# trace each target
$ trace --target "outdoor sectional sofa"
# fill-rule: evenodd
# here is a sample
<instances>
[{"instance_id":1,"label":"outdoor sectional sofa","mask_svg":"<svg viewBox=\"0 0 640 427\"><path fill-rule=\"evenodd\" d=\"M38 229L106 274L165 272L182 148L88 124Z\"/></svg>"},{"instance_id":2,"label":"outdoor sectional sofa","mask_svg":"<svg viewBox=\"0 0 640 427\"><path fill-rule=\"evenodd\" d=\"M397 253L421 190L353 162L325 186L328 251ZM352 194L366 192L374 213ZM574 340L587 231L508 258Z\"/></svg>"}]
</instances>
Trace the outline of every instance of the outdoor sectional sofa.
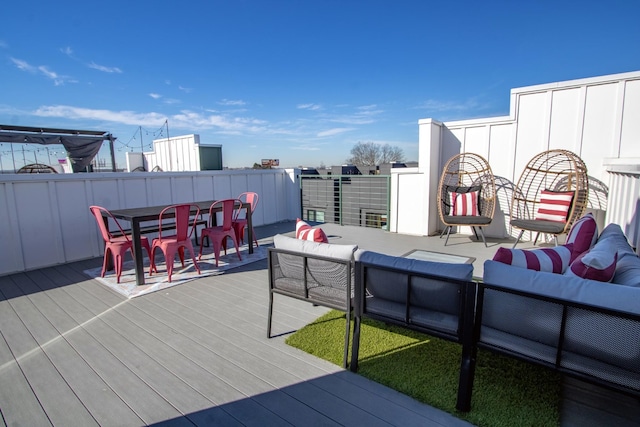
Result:
<instances>
[{"instance_id":1,"label":"outdoor sectional sofa","mask_svg":"<svg viewBox=\"0 0 640 427\"><path fill-rule=\"evenodd\" d=\"M573 275L536 271L491 260L485 261L483 279L478 285L477 304L475 314L473 340L464 344L472 347L465 350L475 363L477 348L482 348L544 366L587 381L634 394L640 394L640 260L628 243L618 224L610 224L603 231L591 251L605 253L618 260L611 265L615 270L611 283L586 279ZM474 368L461 372L460 384L465 384L465 395L459 404L463 407L470 407Z\"/></svg>"},{"instance_id":2,"label":"outdoor sectional sofa","mask_svg":"<svg viewBox=\"0 0 640 427\"><path fill-rule=\"evenodd\" d=\"M278 293L344 311L347 315L344 363L346 368L350 313L355 314L351 371L357 371L361 318L365 316L444 338L462 345L457 410L470 411L477 349L482 348L544 366L601 385L640 395L640 260L628 243L619 226L611 223L601 234L592 250L617 254L613 280L609 283L557 273L538 271L491 260L485 262L483 281L472 280L473 267L468 264L444 264L392 256L357 249L355 245L340 245L300 241L283 236L276 236L269 257L270 300L268 332L270 337L273 293ZM334 278L328 281L321 271L327 267Z\"/></svg>"}]
</instances>

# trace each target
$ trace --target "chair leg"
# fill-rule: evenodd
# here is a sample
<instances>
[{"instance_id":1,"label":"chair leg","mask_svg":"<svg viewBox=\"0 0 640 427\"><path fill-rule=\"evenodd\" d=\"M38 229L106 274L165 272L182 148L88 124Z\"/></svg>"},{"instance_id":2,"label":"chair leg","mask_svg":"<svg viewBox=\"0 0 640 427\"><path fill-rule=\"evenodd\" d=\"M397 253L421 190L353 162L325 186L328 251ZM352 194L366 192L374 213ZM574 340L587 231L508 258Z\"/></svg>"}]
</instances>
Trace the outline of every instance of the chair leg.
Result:
<instances>
[{"instance_id":1,"label":"chair leg","mask_svg":"<svg viewBox=\"0 0 640 427\"><path fill-rule=\"evenodd\" d=\"M343 368L347 369L347 364L349 347L350 329L351 312L350 310L345 314L346 320L345 341L344 345L343 364Z\"/></svg>"},{"instance_id":2,"label":"chair leg","mask_svg":"<svg viewBox=\"0 0 640 427\"><path fill-rule=\"evenodd\" d=\"M273 311L273 293L269 291L269 302L268 315L267 334L267 338L271 338L272 317Z\"/></svg>"},{"instance_id":3,"label":"chair leg","mask_svg":"<svg viewBox=\"0 0 640 427\"><path fill-rule=\"evenodd\" d=\"M360 328L361 320L360 316L356 315L354 319L354 329L352 346L352 350L350 368L351 372L357 372L358 366L359 345L360 339Z\"/></svg>"},{"instance_id":4,"label":"chair leg","mask_svg":"<svg viewBox=\"0 0 640 427\"><path fill-rule=\"evenodd\" d=\"M541 233L537 232L533 242L534 246L535 246L538 240L540 234Z\"/></svg>"},{"instance_id":5,"label":"chair leg","mask_svg":"<svg viewBox=\"0 0 640 427\"><path fill-rule=\"evenodd\" d=\"M442 238L447 230L448 230L448 226L445 226L445 229L444 227L440 235L440 238Z\"/></svg>"},{"instance_id":6,"label":"chair leg","mask_svg":"<svg viewBox=\"0 0 640 427\"><path fill-rule=\"evenodd\" d=\"M558 240L557 235L554 235L555 246L558 246Z\"/></svg>"},{"instance_id":7,"label":"chair leg","mask_svg":"<svg viewBox=\"0 0 640 427\"><path fill-rule=\"evenodd\" d=\"M488 247L485 237L483 232L482 227L478 227L480 234L484 243L485 247ZM475 231L475 227L473 227L474 229ZM477 235L476 236L477 238Z\"/></svg>"},{"instance_id":8,"label":"chair leg","mask_svg":"<svg viewBox=\"0 0 640 427\"><path fill-rule=\"evenodd\" d=\"M515 248L523 234L525 230L521 230L516 240L516 241L513 246L512 249L516 249Z\"/></svg>"},{"instance_id":9,"label":"chair leg","mask_svg":"<svg viewBox=\"0 0 640 427\"><path fill-rule=\"evenodd\" d=\"M447 226L447 233L445 242L444 246L446 246L447 245L450 233L452 227L451 226Z\"/></svg>"}]
</instances>

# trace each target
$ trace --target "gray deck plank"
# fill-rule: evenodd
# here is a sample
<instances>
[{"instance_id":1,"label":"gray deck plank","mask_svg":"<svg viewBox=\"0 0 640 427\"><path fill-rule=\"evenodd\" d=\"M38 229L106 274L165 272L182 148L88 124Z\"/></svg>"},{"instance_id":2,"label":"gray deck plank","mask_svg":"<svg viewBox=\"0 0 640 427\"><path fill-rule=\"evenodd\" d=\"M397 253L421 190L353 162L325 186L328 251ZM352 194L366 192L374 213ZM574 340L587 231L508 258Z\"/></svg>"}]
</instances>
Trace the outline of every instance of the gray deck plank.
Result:
<instances>
[{"instance_id":1,"label":"gray deck plank","mask_svg":"<svg viewBox=\"0 0 640 427\"><path fill-rule=\"evenodd\" d=\"M115 422L130 424L141 422L140 418L123 402L89 366L63 337L66 331L57 330L52 323L52 319L59 319L66 316L62 310L51 299L45 292L35 292L35 282L29 286L29 280L23 280L21 288L26 293L30 301L40 314L33 316L23 316L23 321L47 356L97 422L101 424ZM48 278L39 271L28 273L29 278L42 283ZM53 320L56 324L65 324L62 322ZM65 328L71 326L66 323Z\"/></svg>"},{"instance_id":2,"label":"gray deck plank","mask_svg":"<svg viewBox=\"0 0 640 427\"><path fill-rule=\"evenodd\" d=\"M55 287L55 281L42 281L43 290L48 290L48 294L80 327L74 328L72 332L66 334L65 338L75 350L119 397L147 424L177 417L181 415L176 409L167 404L165 400L112 353L113 349L106 347L101 341L110 339L109 335L94 337L96 327L102 322L99 316L95 316L89 309L81 304L69 294L75 289L82 291L81 287L67 286ZM46 277L55 279L55 269L50 269Z\"/></svg>"},{"instance_id":3,"label":"gray deck plank","mask_svg":"<svg viewBox=\"0 0 640 427\"><path fill-rule=\"evenodd\" d=\"M0 320L3 335L20 368L45 412L54 425L71 425L76 422L85 425L97 425L97 423L77 398L73 391L37 342L20 316L30 319L36 318L38 313L28 299L21 294L15 284L4 282L1 292L8 301L0 312Z\"/></svg>"}]
</instances>

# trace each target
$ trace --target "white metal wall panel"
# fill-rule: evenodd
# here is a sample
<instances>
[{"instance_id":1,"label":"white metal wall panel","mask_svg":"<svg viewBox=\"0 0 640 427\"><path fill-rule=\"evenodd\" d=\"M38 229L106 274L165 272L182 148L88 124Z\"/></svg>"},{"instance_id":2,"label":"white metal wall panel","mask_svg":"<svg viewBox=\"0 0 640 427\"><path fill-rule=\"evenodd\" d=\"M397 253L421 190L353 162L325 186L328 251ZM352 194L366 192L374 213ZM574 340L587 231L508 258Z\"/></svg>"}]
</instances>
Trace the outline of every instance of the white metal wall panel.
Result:
<instances>
[{"instance_id":1,"label":"white metal wall panel","mask_svg":"<svg viewBox=\"0 0 640 427\"><path fill-rule=\"evenodd\" d=\"M619 83L611 83L591 86L587 87L584 125L581 149L578 153L586 164L590 175L602 180L607 178L602 166L602 158L607 157L618 157L619 141L615 134Z\"/></svg>"},{"instance_id":2,"label":"white metal wall panel","mask_svg":"<svg viewBox=\"0 0 640 427\"><path fill-rule=\"evenodd\" d=\"M622 114L621 138L620 145L620 151L619 156L623 158L632 157L640 157L640 79L626 82L624 98L624 110Z\"/></svg>"},{"instance_id":3,"label":"white metal wall panel","mask_svg":"<svg viewBox=\"0 0 640 427\"><path fill-rule=\"evenodd\" d=\"M553 91L553 96L551 110L551 115L549 135L549 149L568 149L574 152L579 152L580 144L578 135L581 133L581 119L580 98L581 88L572 88L570 89Z\"/></svg>"},{"instance_id":4,"label":"white metal wall panel","mask_svg":"<svg viewBox=\"0 0 640 427\"><path fill-rule=\"evenodd\" d=\"M609 205L607 215L606 223L615 223L621 226L630 243L636 247L636 250L640 245L640 218L639 214L640 204L640 172L627 173L610 171L609 192Z\"/></svg>"},{"instance_id":5,"label":"white metal wall panel","mask_svg":"<svg viewBox=\"0 0 640 427\"><path fill-rule=\"evenodd\" d=\"M537 154L548 149L548 131L543 124L548 123L548 93L533 93L519 96L517 124L517 135L514 160L514 167L516 171L522 171L528 162ZM519 172L517 172L515 178L516 185L519 177Z\"/></svg>"},{"instance_id":6,"label":"white metal wall panel","mask_svg":"<svg viewBox=\"0 0 640 427\"><path fill-rule=\"evenodd\" d=\"M475 153L480 155L486 158L489 150L489 131L490 127L487 125L482 126L470 127L466 129L465 138L463 146L463 150L466 152Z\"/></svg>"},{"instance_id":7,"label":"white metal wall panel","mask_svg":"<svg viewBox=\"0 0 640 427\"><path fill-rule=\"evenodd\" d=\"M485 156L491 166L494 174L510 180L514 180L513 150L512 137L515 127L512 123L491 126L489 151Z\"/></svg>"}]
</instances>

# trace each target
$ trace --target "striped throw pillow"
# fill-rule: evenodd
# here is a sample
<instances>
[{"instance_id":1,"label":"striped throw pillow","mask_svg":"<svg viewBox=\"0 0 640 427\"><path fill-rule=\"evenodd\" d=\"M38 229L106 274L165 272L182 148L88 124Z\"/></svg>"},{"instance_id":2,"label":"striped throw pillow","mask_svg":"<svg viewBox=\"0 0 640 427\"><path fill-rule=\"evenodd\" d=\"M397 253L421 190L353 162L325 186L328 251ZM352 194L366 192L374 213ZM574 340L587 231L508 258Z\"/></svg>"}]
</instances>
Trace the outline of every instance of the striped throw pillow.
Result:
<instances>
[{"instance_id":1,"label":"striped throw pillow","mask_svg":"<svg viewBox=\"0 0 640 427\"><path fill-rule=\"evenodd\" d=\"M599 233L596 221L592 213L588 213L573 224L567 236L566 241L567 244L571 243L574 245L573 248L572 262L581 254L592 248L597 242Z\"/></svg>"},{"instance_id":2,"label":"striped throw pillow","mask_svg":"<svg viewBox=\"0 0 640 427\"><path fill-rule=\"evenodd\" d=\"M479 191L470 191L472 192L460 193L451 192L450 195L451 199L450 203L452 207L451 212L452 216L479 216L478 203Z\"/></svg>"},{"instance_id":3,"label":"striped throw pillow","mask_svg":"<svg viewBox=\"0 0 640 427\"><path fill-rule=\"evenodd\" d=\"M557 246L553 248L544 248L532 250L524 250L504 248L499 248L493 258L493 260L506 264L514 266L538 271L562 274L566 271L570 263L573 244L566 244L568 245Z\"/></svg>"},{"instance_id":4,"label":"striped throw pillow","mask_svg":"<svg viewBox=\"0 0 640 427\"><path fill-rule=\"evenodd\" d=\"M328 243L328 239L324 231L320 228L312 228L309 224L302 220L298 218L296 224L296 239L307 240L322 243Z\"/></svg>"},{"instance_id":5,"label":"striped throw pillow","mask_svg":"<svg viewBox=\"0 0 640 427\"><path fill-rule=\"evenodd\" d=\"M603 241L602 244L598 244L588 251L581 254L572 262L564 274L567 276L575 276L587 279L605 282L610 282L614 277L616 270L618 258L618 254L616 248L611 242Z\"/></svg>"},{"instance_id":6,"label":"striped throw pillow","mask_svg":"<svg viewBox=\"0 0 640 427\"><path fill-rule=\"evenodd\" d=\"M570 191L563 192L559 192L548 190L543 190L541 193L541 197L536 215L536 220L545 220L559 222L566 222L569 210L570 209L574 192Z\"/></svg>"}]
</instances>

